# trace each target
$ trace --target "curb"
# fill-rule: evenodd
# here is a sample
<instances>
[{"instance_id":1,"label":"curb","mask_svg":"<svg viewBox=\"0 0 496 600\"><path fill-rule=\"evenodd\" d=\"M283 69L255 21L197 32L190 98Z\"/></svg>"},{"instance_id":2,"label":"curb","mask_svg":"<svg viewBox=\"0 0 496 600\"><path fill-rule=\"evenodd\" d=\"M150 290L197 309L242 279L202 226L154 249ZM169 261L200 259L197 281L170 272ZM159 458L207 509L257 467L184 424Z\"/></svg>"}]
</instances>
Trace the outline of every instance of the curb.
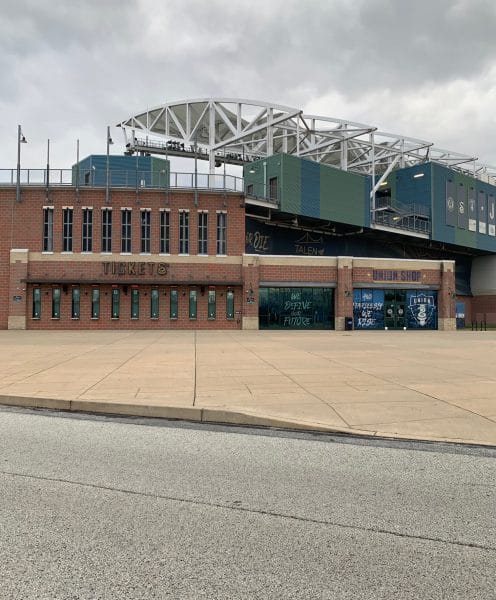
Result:
<instances>
[{"instance_id":1,"label":"curb","mask_svg":"<svg viewBox=\"0 0 496 600\"><path fill-rule=\"evenodd\" d=\"M58 410L65 412L99 414L118 416L130 416L218 424L272 428L289 430L339 434L381 439L446 443L481 446L494 448L496 445L488 442L455 438L440 438L411 435L385 433L379 431L344 428L280 418L259 416L248 413L219 409L191 407L150 405L96 401L73 400L18 396L0 395L0 405L25 408Z\"/></svg>"}]
</instances>

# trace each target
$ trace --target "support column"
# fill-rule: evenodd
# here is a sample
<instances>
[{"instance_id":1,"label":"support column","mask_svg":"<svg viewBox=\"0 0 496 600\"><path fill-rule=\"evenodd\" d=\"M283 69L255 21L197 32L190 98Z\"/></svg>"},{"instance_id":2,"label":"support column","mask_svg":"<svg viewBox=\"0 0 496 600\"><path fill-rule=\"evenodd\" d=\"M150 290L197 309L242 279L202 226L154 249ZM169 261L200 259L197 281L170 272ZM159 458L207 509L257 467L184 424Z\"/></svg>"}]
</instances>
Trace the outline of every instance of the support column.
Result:
<instances>
[{"instance_id":1,"label":"support column","mask_svg":"<svg viewBox=\"0 0 496 600\"><path fill-rule=\"evenodd\" d=\"M455 261L441 261L441 285L438 296L438 329L448 331L456 330L456 307L455 284Z\"/></svg>"},{"instance_id":2,"label":"support column","mask_svg":"<svg viewBox=\"0 0 496 600\"><path fill-rule=\"evenodd\" d=\"M250 256L248 257L243 257L242 278L243 276L243 291L242 330L259 330L259 318L258 314L259 306L259 261L258 257Z\"/></svg>"},{"instance_id":3,"label":"support column","mask_svg":"<svg viewBox=\"0 0 496 600\"><path fill-rule=\"evenodd\" d=\"M345 329L345 317L353 317L353 259L350 257L337 257L337 284L335 302L335 329L341 331Z\"/></svg>"},{"instance_id":4,"label":"support column","mask_svg":"<svg viewBox=\"0 0 496 600\"><path fill-rule=\"evenodd\" d=\"M26 292L27 294L27 286L26 282L27 276L29 251L26 249L12 249L10 252L10 264L9 293L8 300L9 304L8 319L8 329L26 329L27 304Z\"/></svg>"}]
</instances>

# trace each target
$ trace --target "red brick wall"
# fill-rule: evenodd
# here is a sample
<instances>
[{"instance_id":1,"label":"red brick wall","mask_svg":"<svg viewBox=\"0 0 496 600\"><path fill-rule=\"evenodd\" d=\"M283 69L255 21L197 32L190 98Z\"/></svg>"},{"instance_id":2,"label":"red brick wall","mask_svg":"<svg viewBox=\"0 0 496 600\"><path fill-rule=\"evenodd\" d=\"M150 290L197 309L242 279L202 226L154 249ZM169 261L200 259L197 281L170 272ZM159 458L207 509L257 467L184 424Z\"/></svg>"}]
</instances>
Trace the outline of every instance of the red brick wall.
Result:
<instances>
[{"instance_id":1,"label":"red brick wall","mask_svg":"<svg viewBox=\"0 0 496 600\"><path fill-rule=\"evenodd\" d=\"M492 295L486 295L482 296L476 296L471 299L471 310L468 316L466 308L466 324L470 325L472 320L479 322L484 321L489 325L496 326L496 296ZM460 302L465 299L459 298ZM470 305L466 302L466 307Z\"/></svg>"},{"instance_id":2,"label":"red brick wall","mask_svg":"<svg viewBox=\"0 0 496 600\"><path fill-rule=\"evenodd\" d=\"M260 265L260 280L265 281L283 281L306 282L312 282L327 283L336 282L337 275L337 271L336 267L322 266L323 267L313 266L297 266L280 264L282 265Z\"/></svg>"},{"instance_id":3,"label":"red brick wall","mask_svg":"<svg viewBox=\"0 0 496 600\"><path fill-rule=\"evenodd\" d=\"M179 209L189 209L189 256L198 254L198 211L208 211L208 252L213 258L216 254L217 211L225 211L227 215L227 255L240 257L244 251L244 209L242 195L200 192L196 206L194 192L166 192L154 190L139 190L138 197L134 190L112 190L110 204L105 203L105 189L81 189L77 196L74 188L52 188L48 198L43 188L23 188L21 203L15 203L15 188L0 188L0 227L5 234L0 237L0 328L6 328L9 314L20 315L21 305L9 306L13 290L18 288L23 278L43 285L41 321L31 320L32 300L32 285L23 294L26 304L22 311L27 317L27 328L154 328L158 326L176 328L240 328L240 319L226 320L226 293L228 284L239 284L235 289L235 311L241 311L241 291L242 273L240 264L222 264L221 257L216 264L186 262L168 264L168 256L161 256L160 260L168 265L166 276L118 276L121 287L121 318L117 321L110 321L110 307L105 306L106 300L110 301L109 286L101 285L101 317L99 321L91 321L89 305L91 297L89 283L103 279L103 261L133 262L141 251L140 209L151 209L151 262L157 262L159 249L160 208L170 209L170 246L171 256L177 255L179 248ZM59 261L46 260L30 261L25 272L25 265L14 266L10 269L9 260L10 248L27 249L31 252L42 252L43 209L46 205L54 207L53 247L54 254L62 252L62 228L63 206L73 207L73 260ZM171 322L163 300L158 323L149 319L149 285L153 283L162 285L160 300L170 297L163 295L171 284L184 284L179 290L179 319ZM59 284L81 283L81 320L71 320L71 293L61 293L61 320L51 320L51 282ZM195 322L188 319L189 282L207 285L216 283L218 318L214 321L208 321L206 305L207 292L198 287L198 318ZM93 257L98 256L101 260L89 260L86 254L81 254L82 207L93 207ZM121 207L132 208L132 255L121 256ZM101 255L101 211L103 207L112 207L112 255ZM128 282L139 283L142 309L139 320L130 320L130 292L124 295L122 286ZM113 278L111 274L106 277L111 285Z\"/></svg>"}]
</instances>

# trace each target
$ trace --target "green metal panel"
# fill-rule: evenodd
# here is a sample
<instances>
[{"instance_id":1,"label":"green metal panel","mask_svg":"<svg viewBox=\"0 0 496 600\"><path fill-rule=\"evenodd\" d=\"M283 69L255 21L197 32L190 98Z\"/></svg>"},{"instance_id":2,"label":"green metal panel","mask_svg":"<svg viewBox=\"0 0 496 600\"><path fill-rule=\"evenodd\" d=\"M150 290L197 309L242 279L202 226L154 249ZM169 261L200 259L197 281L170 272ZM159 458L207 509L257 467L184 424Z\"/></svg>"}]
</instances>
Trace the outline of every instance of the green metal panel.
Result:
<instances>
[{"instance_id":1,"label":"green metal panel","mask_svg":"<svg viewBox=\"0 0 496 600\"><path fill-rule=\"evenodd\" d=\"M339 170L321 164L320 173L320 193L321 197L320 212L320 218L355 225L366 226L365 218L367 197L367 178L361 175Z\"/></svg>"},{"instance_id":2,"label":"green metal panel","mask_svg":"<svg viewBox=\"0 0 496 600\"><path fill-rule=\"evenodd\" d=\"M280 187L281 189L280 196L281 206L281 210L288 213L301 214L301 159L291 155L278 155L282 164Z\"/></svg>"}]
</instances>

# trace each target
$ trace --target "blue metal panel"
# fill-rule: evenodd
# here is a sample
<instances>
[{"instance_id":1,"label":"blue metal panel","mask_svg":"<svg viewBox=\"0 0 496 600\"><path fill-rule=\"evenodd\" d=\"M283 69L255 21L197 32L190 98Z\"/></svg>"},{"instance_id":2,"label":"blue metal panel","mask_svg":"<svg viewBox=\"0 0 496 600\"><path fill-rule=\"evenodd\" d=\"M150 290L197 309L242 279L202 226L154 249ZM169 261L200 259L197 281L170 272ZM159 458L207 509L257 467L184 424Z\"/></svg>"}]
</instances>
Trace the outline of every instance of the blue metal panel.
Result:
<instances>
[{"instance_id":1,"label":"blue metal panel","mask_svg":"<svg viewBox=\"0 0 496 600\"><path fill-rule=\"evenodd\" d=\"M321 168L320 164L312 161L308 161L302 160L301 165L301 214L312 217L319 218L320 216L320 172Z\"/></svg>"},{"instance_id":2,"label":"blue metal panel","mask_svg":"<svg viewBox=\"0 0 496 600\"><path fill-rule=\"evenodd\" d=\"M154 159L150 156L128 156L110 155L108 160L109 164L109 184L113 187L136 187L160 186L157 176L162 169L169 174L168 160ZM107 155L91 155L79 161L79 165L73 165L73 179L75 184L78 169L79 172L79 186L105 186L107 181ZM165 175L162 179L164 186L166 182ZM161 165L161 169L156 168Z\"/></svg>"}]
</instances>

